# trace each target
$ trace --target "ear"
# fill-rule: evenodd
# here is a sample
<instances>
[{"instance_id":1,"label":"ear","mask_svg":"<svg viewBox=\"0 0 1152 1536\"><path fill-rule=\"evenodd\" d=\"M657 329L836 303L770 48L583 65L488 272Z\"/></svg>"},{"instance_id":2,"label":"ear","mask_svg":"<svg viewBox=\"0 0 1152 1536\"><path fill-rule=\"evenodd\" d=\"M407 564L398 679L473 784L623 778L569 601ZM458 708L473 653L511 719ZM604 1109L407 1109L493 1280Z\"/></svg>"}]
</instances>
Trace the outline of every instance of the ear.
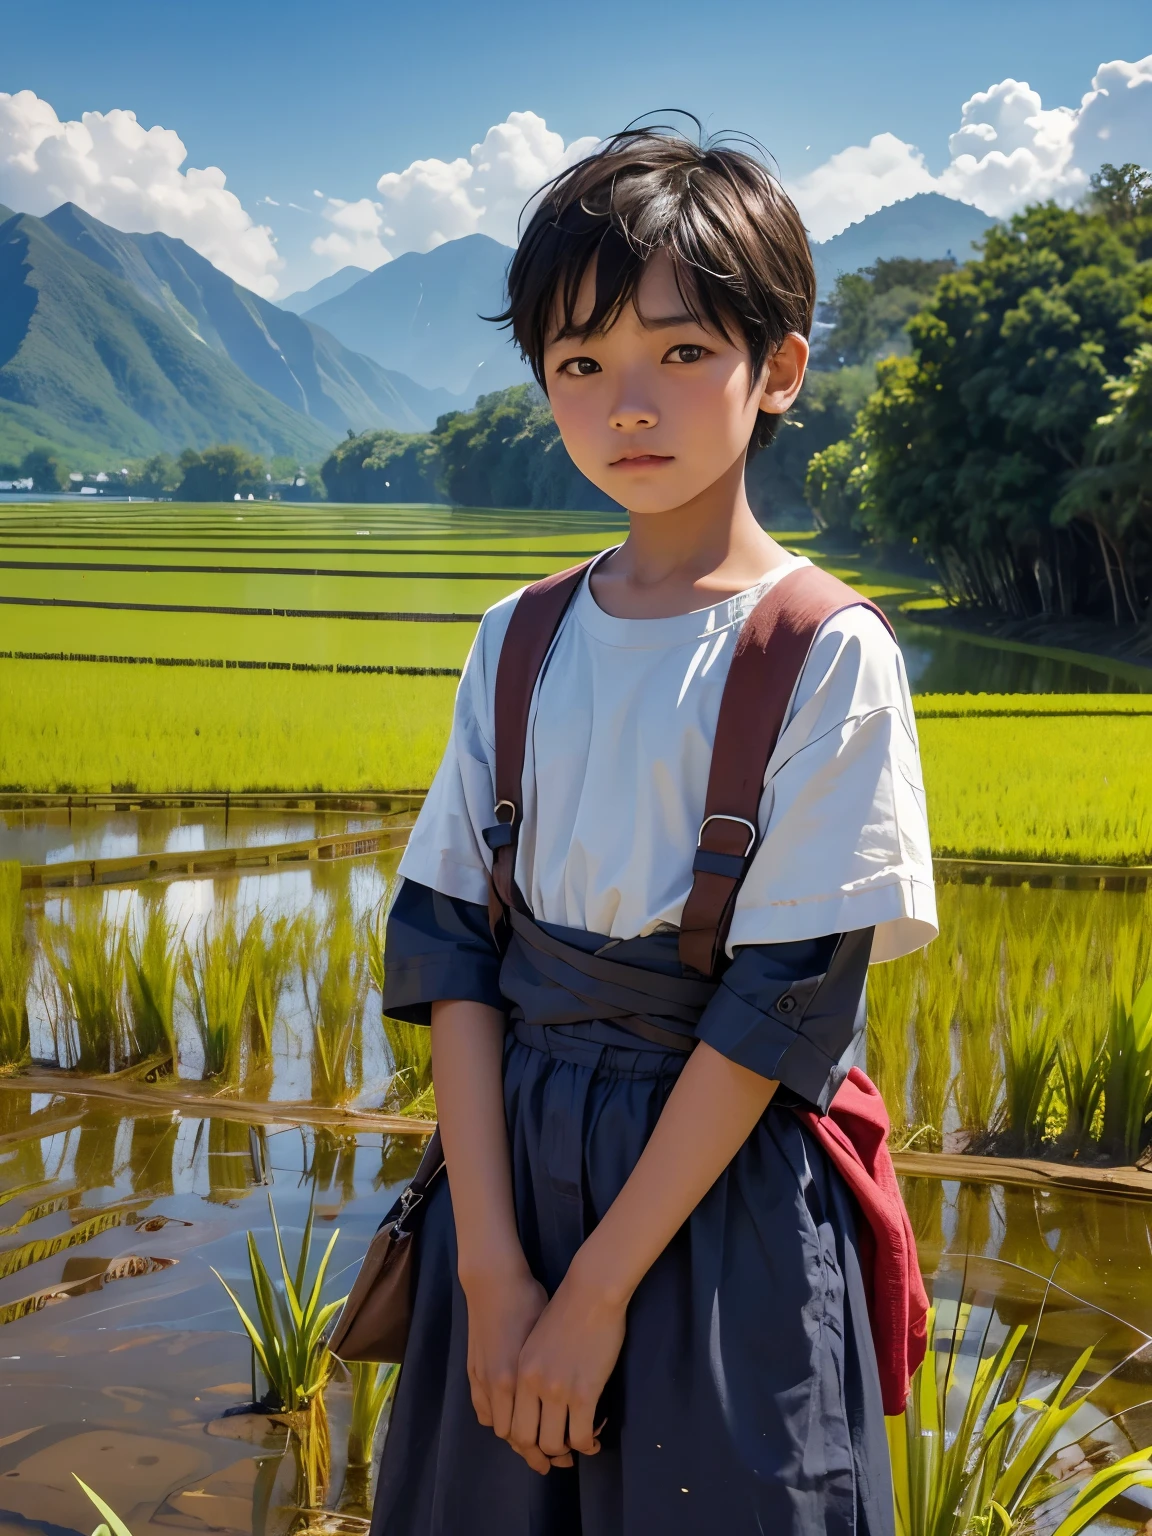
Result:
<instances>
[{"instance_id":1,"label":"ear","mask_svg":"<svg viewBox=\"0 0 1152 1536\"><path fill-rule=\"evenodd\" d=\"M800 333L788 333L775 353L771 354L766 363L763 386L758 409L769 414L782 414L792 405L801 388L809 356L809 344Z\"/></svg>"}]
</instances>

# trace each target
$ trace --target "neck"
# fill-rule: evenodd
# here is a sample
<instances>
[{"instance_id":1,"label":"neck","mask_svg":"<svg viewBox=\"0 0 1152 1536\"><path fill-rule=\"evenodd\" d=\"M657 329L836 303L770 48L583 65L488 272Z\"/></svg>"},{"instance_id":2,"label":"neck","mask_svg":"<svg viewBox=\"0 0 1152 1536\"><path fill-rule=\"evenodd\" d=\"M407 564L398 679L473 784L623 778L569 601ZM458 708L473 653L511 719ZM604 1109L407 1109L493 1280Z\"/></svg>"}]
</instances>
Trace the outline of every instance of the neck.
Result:
<instances>
[{"instance_id":1,"label":"neck","mask_svg":"<svg viewBox=\"0 0 1152 1536\"><path fill-rule=\"evenodd\" d=\"M729 589L734 593L750 585L787 556L758 524L748 502L744 482L743 456L721 479L684 505L655 515L630 513L628 540L612 561L619 577L638 588L689 585L710 596Z\"/></svg>"}]
</instances>

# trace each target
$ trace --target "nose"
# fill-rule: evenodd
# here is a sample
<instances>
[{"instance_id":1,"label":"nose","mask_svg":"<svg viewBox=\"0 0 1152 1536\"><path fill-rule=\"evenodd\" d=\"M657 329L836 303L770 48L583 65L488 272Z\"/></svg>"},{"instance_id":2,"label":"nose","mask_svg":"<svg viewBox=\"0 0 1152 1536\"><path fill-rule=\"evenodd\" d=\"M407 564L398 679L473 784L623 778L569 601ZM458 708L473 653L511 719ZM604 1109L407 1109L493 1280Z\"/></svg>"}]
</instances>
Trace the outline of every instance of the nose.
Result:
<instances>
[{"instance_id":1,"label":"nose","mask_svg":"<svg viewBox=\"0 0 1152 1536\"><path fill-rule=\"evenodd\" d=\"M659 416L655 406L649 401L644 401L630 390L624 397L616 402L610 414L610 425L615 431L628 432L653 428L658 424Z\"/></svg>"}]
</instances>

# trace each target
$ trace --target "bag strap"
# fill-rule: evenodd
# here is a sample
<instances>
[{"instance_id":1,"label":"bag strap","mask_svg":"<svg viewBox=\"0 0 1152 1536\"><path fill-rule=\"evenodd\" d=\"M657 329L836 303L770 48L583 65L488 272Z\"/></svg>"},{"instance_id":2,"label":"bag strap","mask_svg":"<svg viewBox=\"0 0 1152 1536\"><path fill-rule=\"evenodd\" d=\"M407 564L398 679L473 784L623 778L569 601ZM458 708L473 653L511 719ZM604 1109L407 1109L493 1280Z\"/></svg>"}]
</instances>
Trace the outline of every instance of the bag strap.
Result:
<instances>
[{"instance_id":1,"label":"bag strap","mask_svg":"<svg viewBox=\"0 0 1152 1536\"><path fill-rule=\"evenodd\" d=\"M495 762L495 824L483 830L483 837L493 855L488 904L490 927L502 950L507 936L507 911L525 906L515 886L515 867L519 833L523 818L522 783L529 715L536 683L561 623L585 575L598 556L525 587L512 613L501 648L496 680L494 706Z\"/></svg>"},{"instance_id":2,"label":"bag strap","mask_svg":"<svg viewBox=\"0 0 1152 1536\"><path fill-rule=\"evenodd\" d=\"M835 614L855 605L871 609L892 634L892 627L884 613L842 581L814 565L798 567L775 583L746 618L736 645L720 704L704 810L693 867L694 880L682 913L678 946L681 963L710 978L721 968L736 899L760 841L758 813L767 767L779 738L791 700L817 631Z\"/></svg>"}]
</instances>

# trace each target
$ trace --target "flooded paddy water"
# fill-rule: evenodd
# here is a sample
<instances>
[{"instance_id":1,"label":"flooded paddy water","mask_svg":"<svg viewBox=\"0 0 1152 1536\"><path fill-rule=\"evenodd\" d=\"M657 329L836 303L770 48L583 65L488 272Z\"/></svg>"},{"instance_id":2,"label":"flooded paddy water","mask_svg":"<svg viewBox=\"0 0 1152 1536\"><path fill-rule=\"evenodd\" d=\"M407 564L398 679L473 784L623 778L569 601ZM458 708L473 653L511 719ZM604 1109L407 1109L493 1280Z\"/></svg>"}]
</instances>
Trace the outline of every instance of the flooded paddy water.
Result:
<instances>
[{"instance_id":1,"label":"flooded paddy water","mask_svg":"<svg viewBox=\"0 0 1152 1536\"><path fill-rule=\"evenodd\" d=\"M290 1416L256 1408L266 1389L223 1281L251 1306L247 1233L273 1264L271 1197L291 1266L311 1209L316 1227L312 1264L337 1231L323 1296L344 1295L371 1235L420 1156L425 1124L371 1129L373 1113L430 1113L426 1059L414 1057L411 1031L381 1019L372 949L400 854L395 850L281 870L26 891L20 899L33 954L27 997L32 1076L0 1079L0 1533L87 1531L94 1522L73 1472L114 1505L134 1533L175 1528L275 1536L321 1517L301 1512L302 1450ZM1038 1332L1030 1370L1037 1390L1054 1382L1088 1343L1094 1347L1076 1427L1121 1452L1152 1440L1152 1419L1141 1406L1152 1393L1152 1199L973 1180L903 1179L930 1288L942 1306L960 1295L986 1311L992 1340L1023 1319ZM69 1073L78 1045L76 1007L44 953L59 931L100 920L106 951L129 942L158 910L189 957L173 990L173 1064L148 1080L130 1066L96 1081L123 1099L88 1097ZM175 838L226 848L237 833L278 840L374 827L396 807L334 812L321 808L228 808L184 806L129 808L82 807L11 811L0 826L4 854L40 864L170 849ZM211 1075L196 1011L197 941L224 925L243 936L256 916L297 925L265 1035L242 1017L236 1056ZM984 956L1012 924L1029 932L1059 919L1114 946L1117 932L1146 928L1146 891L943 885L944 952ZM319 1497L331 1526L357 1531L369 1511L370 1473L349 1458L354 1383L337 1367L323 1394L331 1461ZM934 1089L914 1050L905 1072L907 1127L918 1126ZM958 1056L946 1074L952 1087L939 1127L957 1145L968 1064ZM1116 1517L1126 1527L1148 1516L1136 1489ZM1047 971L1035 981L1034 1010L1052 990ZM913 1040L929 1026L908 1015L899 1024ZM119 1005L128 1020L132 1005L124 979Z\"/></svg>"},{"instance_id":2,"label":"flooded paddy water","mask_svg":"<svg viewBox=\"0 0 1152 1536\"><path fill-rule=\"evenodd\" d=\"M325 1295L343 1295L375 1226L414 1166L421 1138L249 1124L242 1117L206 1120L179 1114L137 1114L64 1094L36 1096L10 1085L0 1089L0 1225L0 1533L86 1531L95 1523L72 1472L102 1493L138 1536L149 1530L280 1532L297 1522L294 1449L286 1425L269 1412L228 1413L262 1395L262 1382L253 1391L250 1349L215 1270L247 1301L250 1293L245 1235L251 1229L269 1261L275 1252L266 1195L271 1194L291 1263L311 1204L321 1244L338 1231ZM1143 1402L1149 1366L1129 1356L1145 1342L1152 1249L1152 1203L918 1178L905 1183L925 1266L940 1297L960 1291L994 1305L1003 1324L1033 1316L1054 1270L1036 1361L1050 1374L1091 1341L1098 1387L1082 1410L1085 1423ZM325 1390L332 1454L326 1505L353 1518L366 1515L366 1483L346 1466L352 1388L338 1373ZM43 1308L20 1316L22 1298L45 1295ZM1128 1433L1152 1428L1137 1414Z\"/></svg>"}]
</instances>

